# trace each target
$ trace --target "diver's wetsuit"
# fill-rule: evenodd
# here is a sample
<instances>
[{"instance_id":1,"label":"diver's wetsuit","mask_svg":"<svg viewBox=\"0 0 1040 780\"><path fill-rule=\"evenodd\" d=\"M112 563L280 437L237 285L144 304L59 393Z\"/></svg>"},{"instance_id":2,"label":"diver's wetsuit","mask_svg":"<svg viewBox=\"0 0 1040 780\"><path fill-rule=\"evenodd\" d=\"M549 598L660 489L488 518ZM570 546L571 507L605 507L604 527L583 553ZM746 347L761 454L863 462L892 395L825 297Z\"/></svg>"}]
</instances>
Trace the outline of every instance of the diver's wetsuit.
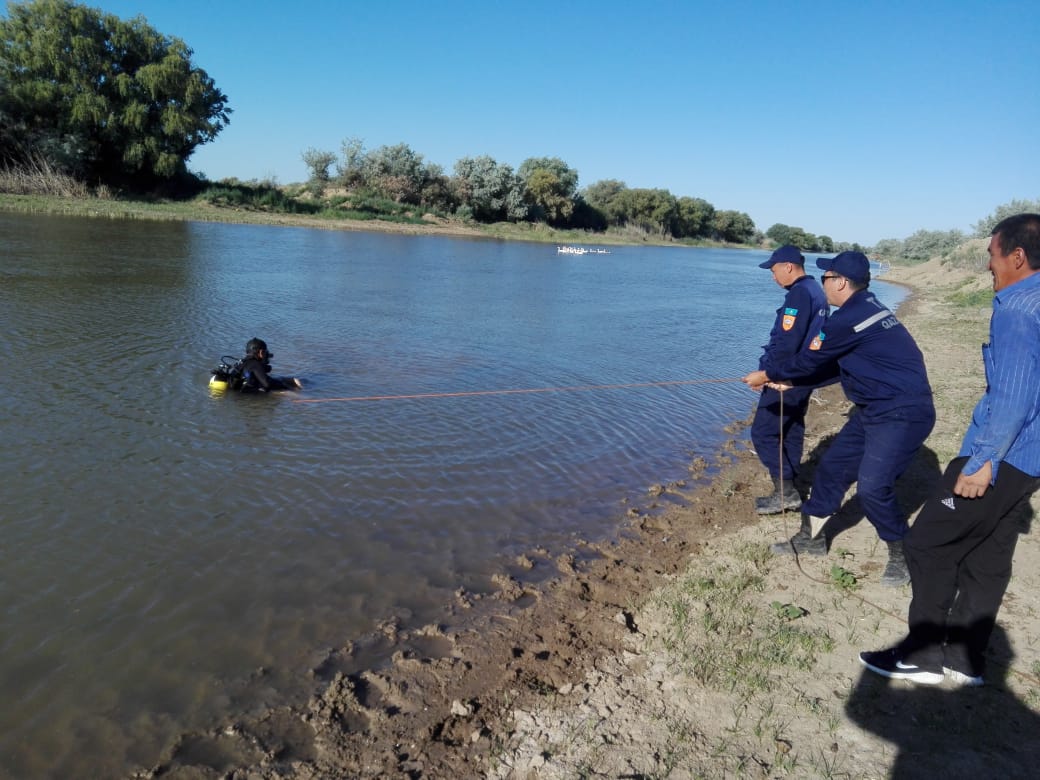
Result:
<instances>
[{"instance_id":1,"label":"diver's wetsuit","mask_svg":"<svg viewBox=\"0 0 1040 780\"><path fill-rule=\"evenodd\" d=\"M243 379L242 392L249 392L283 390L292 389L292 386L279 377L270 376L270 364L254 356L247 356L241 362L240 366Z\"/></svg>"}]
</instances>

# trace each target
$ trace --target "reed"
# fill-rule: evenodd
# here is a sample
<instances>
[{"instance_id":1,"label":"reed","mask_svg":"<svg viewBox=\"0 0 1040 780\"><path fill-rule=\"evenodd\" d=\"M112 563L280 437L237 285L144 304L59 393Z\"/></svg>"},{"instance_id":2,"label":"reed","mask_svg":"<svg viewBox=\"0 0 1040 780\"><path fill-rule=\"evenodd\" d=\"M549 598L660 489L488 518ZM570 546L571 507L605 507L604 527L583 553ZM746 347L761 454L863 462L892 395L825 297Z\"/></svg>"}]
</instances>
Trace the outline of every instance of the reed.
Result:
<instances>
[{"instance_id":1,"label":"reed","mask_svg":"<svg viewBox=\"0 0 1040 780\"><path fill-rule=\"evenodd\" d=\"M55 169L43 157L36 155L20 165L7 163L0 166L0 192L22 195L46 195L70 198L82 198L90 195L88 187L83 183L70 176Z\"/></svg>"}]
</instances>

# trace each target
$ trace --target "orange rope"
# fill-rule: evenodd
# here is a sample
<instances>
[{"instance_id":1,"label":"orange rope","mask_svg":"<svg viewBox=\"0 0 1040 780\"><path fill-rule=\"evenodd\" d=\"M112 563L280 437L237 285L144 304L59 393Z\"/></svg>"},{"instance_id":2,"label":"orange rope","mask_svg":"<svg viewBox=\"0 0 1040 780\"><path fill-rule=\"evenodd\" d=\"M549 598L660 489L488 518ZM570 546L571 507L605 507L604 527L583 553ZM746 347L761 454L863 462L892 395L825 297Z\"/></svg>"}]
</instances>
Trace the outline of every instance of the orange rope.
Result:
<instances>
[{"instance_id":1,"label":"orange rope","mask_svg":"<svg viewBox=\"0 0 1040 780\"><path fill-rule=\"evenodd\" d=\"M294 403L312 403L345 402L419 399L538 393L587 391L596 390L633 388L734 382L743 380L739 377L691 380L682 380L620 384L572 386L520 389L511 389L409 394L403 395L386 395L322 398L293 398Z\"/></svg>"}]
</instances>

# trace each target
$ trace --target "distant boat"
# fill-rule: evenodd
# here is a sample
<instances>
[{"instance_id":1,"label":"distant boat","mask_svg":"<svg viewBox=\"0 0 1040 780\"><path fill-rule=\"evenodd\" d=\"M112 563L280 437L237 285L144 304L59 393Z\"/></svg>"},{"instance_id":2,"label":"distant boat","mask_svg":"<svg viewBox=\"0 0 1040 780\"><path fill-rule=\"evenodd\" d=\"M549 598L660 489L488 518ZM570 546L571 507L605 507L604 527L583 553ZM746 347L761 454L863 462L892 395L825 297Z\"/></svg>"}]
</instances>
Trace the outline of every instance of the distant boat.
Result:
<instances>
[{"instance_id":1,"label":"distant boat","mask_svg":"<svg viewBox=\"0 0 1040 780\"><path fill-rule=\"evenodd\" d=\"M596 249L574 246L557 246L557 253L562 254L572 254L576 255L595 254L610 254L610 250L599 248L594 248Z\"/></svg>"}]
</instances>

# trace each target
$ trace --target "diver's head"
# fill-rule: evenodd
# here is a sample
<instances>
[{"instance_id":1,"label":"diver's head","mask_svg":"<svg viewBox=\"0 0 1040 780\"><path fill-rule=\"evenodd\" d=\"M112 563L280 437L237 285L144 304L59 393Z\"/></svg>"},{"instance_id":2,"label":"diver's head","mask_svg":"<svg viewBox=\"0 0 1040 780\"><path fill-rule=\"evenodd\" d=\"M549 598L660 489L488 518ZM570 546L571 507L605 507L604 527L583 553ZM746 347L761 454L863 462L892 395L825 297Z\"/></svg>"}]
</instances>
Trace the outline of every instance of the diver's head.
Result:
<instances>
[{"instance_id":1,"label":"diver's head","mask_svg":"<svg viewBox=\"0 0 1040 780\"><path fill-rule=\"evenodd\" d=\"M251 338L246 344L246 355L249 357L260 357L261 351L265 357L271 357L271 353L269 352L265 341L257 338Z\"/></svg>"}]
</instances>

